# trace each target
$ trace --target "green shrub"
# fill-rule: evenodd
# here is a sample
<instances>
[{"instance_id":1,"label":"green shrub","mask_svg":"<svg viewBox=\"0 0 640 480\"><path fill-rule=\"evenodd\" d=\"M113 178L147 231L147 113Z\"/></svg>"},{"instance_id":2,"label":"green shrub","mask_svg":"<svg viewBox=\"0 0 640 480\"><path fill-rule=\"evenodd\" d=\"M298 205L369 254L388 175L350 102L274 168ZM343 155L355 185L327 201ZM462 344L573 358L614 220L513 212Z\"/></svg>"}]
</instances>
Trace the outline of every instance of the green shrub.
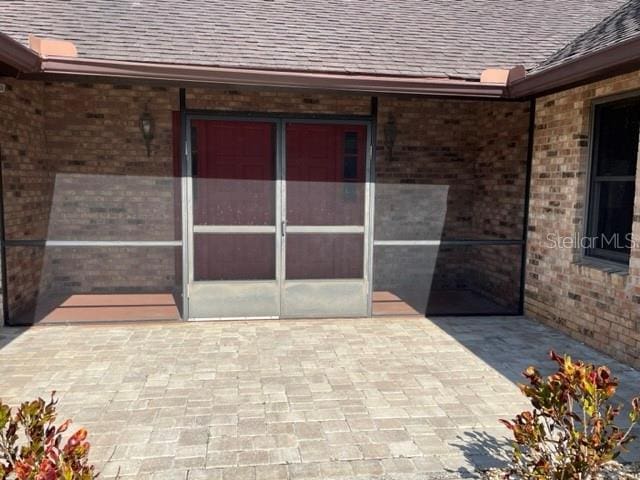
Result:
<instances>
[{"instance_id":1,"label":"green shrub","mask_svg":"<svg viewBox=\"0 0 640 480\"><path fill-rule=\"evenodd\" d=\"M534 367L530 367L523 373L530 385L520 385L521 390L530 400L534 410L519 413L513 421L501 420L512 432L514 437L512 474L525 479L546 480L588 480L594 478L604 464L616 458L632 438L631 431L640 418L640 397L632 399L629 417L631 424L625 431L613 423L621 410L621 406L613 406L610 402L618 385L618 381L606 366L597 366L574 361L568 356L560 357L552 351L549 356L558 364L558 371L544 379Z\"/></svg>"},{"instance_id":2,"label":"green shrub","mask_svg":"<svg viewBox=\"0 0 640 480\"><path fill-rule=\"evenodd\" d=\"M0 401L0 480L90 480L97 477L92 466L88 464L89 444L86 440L87 432L83 429L78 430L63 443L62 435L68 428L72 421L68 420L56 427L54 423L56 418L56 402L53 392L49 403L40 398L34 401L22 403L14 415L11 408Z\"/></svg>"}]
</instances>

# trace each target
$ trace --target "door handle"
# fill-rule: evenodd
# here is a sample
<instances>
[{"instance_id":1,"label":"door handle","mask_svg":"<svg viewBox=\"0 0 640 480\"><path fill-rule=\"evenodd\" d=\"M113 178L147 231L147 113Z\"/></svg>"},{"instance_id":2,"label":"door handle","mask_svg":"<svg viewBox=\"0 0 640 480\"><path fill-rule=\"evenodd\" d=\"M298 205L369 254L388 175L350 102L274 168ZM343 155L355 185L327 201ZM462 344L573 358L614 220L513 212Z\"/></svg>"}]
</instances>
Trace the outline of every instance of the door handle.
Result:
<instances>
[{"instance_id":1,"label":"door handle","mask_svg":"<svg viewBox=\"0 0 640 480\"><path fill-rule=\"evenodd\" d=\"M284 237L285 237L286 230L286 226L287 224L285 220L282 220L281 223L281 236Z\"/></svg>"}]
</instances>

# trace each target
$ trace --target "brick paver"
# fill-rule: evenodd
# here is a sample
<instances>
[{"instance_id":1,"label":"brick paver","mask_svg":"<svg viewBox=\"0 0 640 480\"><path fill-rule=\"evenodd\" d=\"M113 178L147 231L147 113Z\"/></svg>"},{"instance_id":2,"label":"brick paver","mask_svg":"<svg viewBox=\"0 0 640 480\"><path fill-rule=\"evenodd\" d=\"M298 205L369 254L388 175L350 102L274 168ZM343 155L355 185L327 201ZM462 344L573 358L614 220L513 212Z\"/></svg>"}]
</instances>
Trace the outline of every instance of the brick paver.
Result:
<instances>
[{"instance_id":1,"label":"brick paver","mask_svg":"<svg viewBox=\"0 0 640 480\"><path fill-rule=\"evenodd\" d=\"M515 386L521 372L528 364L545 365L548 348L610 365L623 381L622 395L629 399L632 388L640 386L640 373L545 327L523 318L466 318L443 319L395 318L381 319L225 322L97 326L56 326L0 330L0 396L11 404L55 390L59 391L61 415L89 429L92 443L92 460L100 466L103 479L119 478L162 479L444 478L471 475L474 469L497 464L505 457L506 432L497 419L512 416L527 405Z\"/></svg>"}]
</instances>

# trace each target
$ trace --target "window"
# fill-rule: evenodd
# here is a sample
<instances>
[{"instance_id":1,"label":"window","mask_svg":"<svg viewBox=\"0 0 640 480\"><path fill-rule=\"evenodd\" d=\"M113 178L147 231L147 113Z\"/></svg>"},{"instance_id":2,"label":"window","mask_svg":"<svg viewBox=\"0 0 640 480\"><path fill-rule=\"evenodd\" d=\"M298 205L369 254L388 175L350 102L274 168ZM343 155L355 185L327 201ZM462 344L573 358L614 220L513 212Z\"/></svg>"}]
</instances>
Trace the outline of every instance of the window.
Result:
<instances>
[{"instance_id":1,"label":"window","mask_svg":"<svg viewBox=\"0 0 640 480\"><path fill-rule=\"evenodd\" d=\"M640 98L636 97L608 103L596 105L594 112L593 147L590 184L589 206L587 222L587 240L585 244L585 255L627 264L629 259L635 188L635 180L638 152L640 116Z\"/></svg>"},{"instance_id":2,"label":"window","mask_svg":"<svg viewBox=\"0 0 640 480\"><path fill-rule=\"evenodd\" d=\"M358 175L357 167L358 153L358 140L356 132L346 132L344 138L344 161L343 176L346 181L357 181Z\"/></svg>"},{"instance_id":3,"label":"window","mask_svg":"<svg viewBox=\"0 0 640 480\"><path fill-rule=\"evenodd\" d=\"M353 183L358 181L358 132L345 132L344 137L343 176L345 183L343 183L343 196L345 200L354 201L357 199L357 183Z\"/></svg>"}]
</instances>

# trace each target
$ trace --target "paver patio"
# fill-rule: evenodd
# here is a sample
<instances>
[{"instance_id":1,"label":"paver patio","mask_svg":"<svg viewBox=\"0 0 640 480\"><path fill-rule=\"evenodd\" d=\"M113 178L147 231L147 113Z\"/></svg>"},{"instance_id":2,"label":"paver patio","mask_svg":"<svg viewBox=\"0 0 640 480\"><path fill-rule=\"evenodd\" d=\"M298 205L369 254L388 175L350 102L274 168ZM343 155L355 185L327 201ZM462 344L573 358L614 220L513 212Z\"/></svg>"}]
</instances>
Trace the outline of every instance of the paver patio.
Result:
<instances>
[{"instance_id":1,"label":"paver patio","mask_svg":"<svg viewBox=\"0 0 640 480\"><path fill-rule=\"evenodd\" d=\"M99 465L103 479L113 478L119 470L122 478L184 479L411 478L471 476L474 468L497 464L505 453L506 431L496 420L513 415L526 406L515 385L527 364L547 365L546 352L551 348L588 360L607 363L622 380L621 397L630 398L634 388L640 389L640 373L537 323L521 318L465 318L430 319L410 318L346 320L267 321L86 326L55 326L0 330L0 396L10 404L58 390L62 417L73 417L75 425L89 428L93 461ZM627 458L640 458L636 449Z\"/></svg>"}]
</instances>

